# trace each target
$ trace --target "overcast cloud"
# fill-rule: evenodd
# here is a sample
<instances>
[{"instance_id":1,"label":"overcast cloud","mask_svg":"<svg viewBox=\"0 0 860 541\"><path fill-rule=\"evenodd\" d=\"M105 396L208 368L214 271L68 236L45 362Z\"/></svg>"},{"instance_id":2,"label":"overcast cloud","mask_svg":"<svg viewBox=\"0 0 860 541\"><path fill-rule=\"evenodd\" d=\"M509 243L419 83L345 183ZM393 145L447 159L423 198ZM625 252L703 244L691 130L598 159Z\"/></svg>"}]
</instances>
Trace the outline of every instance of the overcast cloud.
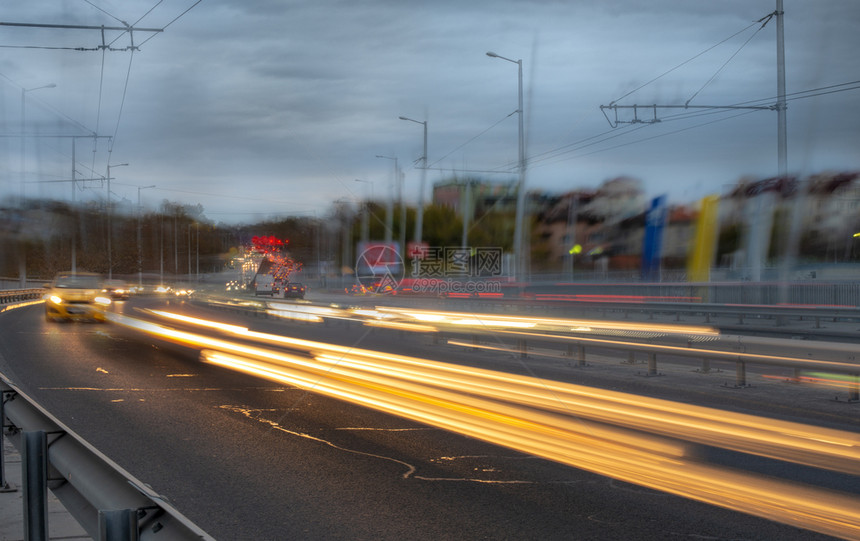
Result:
<instances>
[{"instance_id":1,"label":"overcast cloud","mask_svg":"<svg viewBox=\"0 0 860 541\"><path fill-rule=\"evenodd\" d=\"M165 28L163 33L134 32L139 51L71 51L54 47L98 47L99 31L0 27L0 116L6 136L0 144L0 194L17 193L21 178L21 89L26 87L26 133L116 136L93 144L91 139L76 139L76 177L105 176L107 163L131 165L112 169L115 198L136 202L138 186L157 185L141 194L150 207L165 199L203 205L211 220L233 222L290 214L323 214L335 200L364 198L368 186L353 179L371 180L376 197L384 196L393 178L393 162L376 156L397 157L405 173L407 199L416 202L420 175L414 164L422 154L422 126L397 119L399 115L429 123L428 197L434 180L470 174L498 182L515 179L517 152L517 65L484 55L488 50L523 63L529 188L560 192L597 186L606 179L627 174L640 179L649 195L668 193L671 203L685 203L718 191L746 176L763 178L777 174L776 112L733 111L670 121L680 110L659 111L662 123L611 128L599 109L740 31L737 36L621 100L619 104L675 104L722 105L750 102L771 105L776 101L776 20L741 31L775 10L776 0L741 0L714 2L659 1L364 1L204 0L180 17L195 0L40 0L3 4L2 22L118 26L118 19L140 28ZM860 4L856 0L784 1L787 94L860 80ZM791 174L860 169L860 91L857 83L820 96L788 101L788 167ZM42 136L26 141L26 194L72 198L71 183L43 181L71 179L71 139ZM79 200L104 198L101 182L86 182L74 196ZM115 49L129 46L128 34L105 32Z\"/></svg>"}]
</instances>

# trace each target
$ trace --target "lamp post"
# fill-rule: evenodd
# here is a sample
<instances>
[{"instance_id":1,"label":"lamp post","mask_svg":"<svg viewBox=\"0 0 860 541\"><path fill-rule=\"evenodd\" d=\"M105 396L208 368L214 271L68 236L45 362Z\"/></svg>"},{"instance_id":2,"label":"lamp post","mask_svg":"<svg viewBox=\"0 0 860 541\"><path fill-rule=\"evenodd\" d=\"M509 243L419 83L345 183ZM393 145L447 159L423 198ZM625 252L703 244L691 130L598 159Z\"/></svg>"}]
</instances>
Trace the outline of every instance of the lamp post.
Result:
<instances>
[{"instance_id":1,"label":"lamp post","mask_svg":"<svg viewBox=\"0 0 860 541\"><path fill-rule=\"evenodd\" d=\"M389 186L389 196L386 205L385 236L384 240L386 244L390 244L392 241L393 227L393 193L392 186ZM376 155L377 158L393 160L394 164L394 181L399 184L399 174L398 159L395 157L391 157L380 155Z\"/></svg>"},{"instance_id":2,"label":"lamp post","mask_svg":"<svg viewBox=\"0 0 860 541\"><path fill-rule=\"evenodd\" d=\"M421 178L419 186L419 195L414 237L414 242L419 243L422 241L423 231L424 197L426 176L427 164L427 121L419 121L400 115L399 119L416 123L423 125L423 153L421 159L422 164L421 169Z\"/></svg>"},{"instance_id":3,"label":"lamp post","mask_svg":"<svg viewBox=\"0 0 860 541\"><path fill-rule=\"evenodd\" d=\"M111 240L112 234L112 219L111 196L110 184L111 178L110 171L112 167L116 167L129 166L128 162L123 164L107 165L107 200L106 205L108 222L107 233L108 268L108 278L112 279L112 244Z\"/></svg>"},{"instance_id":4,"label":"lamp post","mask_svg":"<svg viewBox=\"0 0 860 541\"><path fill-rule=\"evenodd\" d=\"M369 205L373 198L373 182L371 181L360 179L353 179L358 182L369 184L371 196L369 200L365 201L362 217L361 232L362 241L365 243L369 242Z\"/></svg>"},{"instance_id":5,"label":"lamp post","mask_svg":"<svg viewBox=\"0 0 860 541\"><path fill-rule=\"evenodd\" d=\"M21 184L20 189L21 201L22 205L25 195L25 171L26 167L25 162L26 159L25 154L26 141L25 130L25 122L26 116L25 112L26 108L26 96L27 92L31 92L37 90L49 88L55 88L57 85L53 83L50 84L28 89L24 88L21 89L21 174Z\"/></svg>"},{"instance_id":6,"label":"lamp post","mask_svg":"<svg viewBox=\"0 0 860 541\"><path fill-rule=\"evenodd\" d=\"M138 287L142 288L142 261L141 238L141 209L142 211L141 202L141 190L155 188L155 185L151 185L147 186L137 186L137 242L138 276Z\"/></svg>"},{"instance_id":7,"label":"lamp post","mask_svg":"<svg viewBox=\"0 0 860 541\"><path fill-rule=\"evenodd\" d=\"M21 93L21 152L20 183L19 191L20 195L20 205L22 212L24 205L26 180L25 178L26 158L25 113L26 93L45 88L55 88L57 84L51 84L29 89L22 88ZM22 289L26 288L26 248L23 242L20 243L19 258L19 285ZM14 194L14 188L12 190Z\"/></svg>"},{"instance_id":8,"label":"lamp post","mask_svg":"<svg viewBox=\"0 0 860 541\"><path fill-rule=\"evenodd\" d=\"M493 52L487 52L486 55L493 58L498 58L518 65L518 149L519 179L518 183L514 238L514 249L515 279L521 281L525 279L529 268L529 259L524 247L524 226L525 188L525 158L524 154L523 105L522 60L513 60L499 55Z\"/></svg>"}]
</instances>

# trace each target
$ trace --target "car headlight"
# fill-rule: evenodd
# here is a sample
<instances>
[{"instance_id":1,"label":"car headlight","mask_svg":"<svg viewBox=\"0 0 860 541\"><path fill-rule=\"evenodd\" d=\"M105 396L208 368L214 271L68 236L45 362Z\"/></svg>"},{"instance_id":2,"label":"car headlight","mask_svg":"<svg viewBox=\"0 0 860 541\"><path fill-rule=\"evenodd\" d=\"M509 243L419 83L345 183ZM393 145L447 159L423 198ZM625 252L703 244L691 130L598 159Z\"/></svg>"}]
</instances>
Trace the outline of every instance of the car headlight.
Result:
<instances>
[{"instance_id":1,"label":"car headlight","mask_svg":"<svg viewBox=\"0 0 860 541\"><path fill-rule=\"evenodd\" d=\"M111 303L111 299L107 297L101 296L97 296L94 300L95 303L103 305L110 305Z\"/></svg>"},{"instance_id":2,"label":"car headlight","mask_svg":"<svg viewBox=\"0 0 860 541\"><path fill-rule=\"evenodd\" d=\"M51 295L49 298L50 301L55 304L62 304L62 299L59 297L55 295Z\"/></svg>"}]
</instances>

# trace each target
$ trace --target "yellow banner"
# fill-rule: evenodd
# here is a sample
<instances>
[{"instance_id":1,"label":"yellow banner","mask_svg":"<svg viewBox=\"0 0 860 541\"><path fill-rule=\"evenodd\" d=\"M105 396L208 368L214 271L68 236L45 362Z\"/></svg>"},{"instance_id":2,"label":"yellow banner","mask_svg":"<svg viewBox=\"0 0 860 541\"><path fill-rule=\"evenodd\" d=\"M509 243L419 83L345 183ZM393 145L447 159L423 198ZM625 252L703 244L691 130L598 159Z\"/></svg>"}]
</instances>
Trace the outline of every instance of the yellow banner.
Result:
<instances>
[{"instance_id":1,"label":"yellow banner","mask_svg":"<svg viewBox=\"0 0 860 541\"><path fill-rule=\"evenodd\" d=\"M710 278L710 268L715 255L718 230L717 215L719 198L716 194L704 197L701 201L701 209L696 224L695 237L688 253L687 275L690 282L708 282Z\"/></svg>"}]
</instances>

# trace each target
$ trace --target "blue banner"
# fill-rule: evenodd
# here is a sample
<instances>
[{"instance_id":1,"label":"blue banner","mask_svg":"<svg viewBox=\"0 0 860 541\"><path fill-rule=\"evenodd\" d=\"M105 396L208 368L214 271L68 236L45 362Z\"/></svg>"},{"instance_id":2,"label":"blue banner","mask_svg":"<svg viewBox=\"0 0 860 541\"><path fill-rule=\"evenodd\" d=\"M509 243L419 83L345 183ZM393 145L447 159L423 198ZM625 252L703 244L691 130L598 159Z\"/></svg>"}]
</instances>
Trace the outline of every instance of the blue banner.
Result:
<instances>
[{"instance_id":1,"label":"blue banner","mask_svg":"<svg viewBox=\"0 0 860 541\"><path fill-rule=\"evenodd\" d=\"M641 271L643 281L658 281L660 276L660 265L662 246L662 237L667 215L666 202L666 195L654 197L646 214L646 223L643 244Z\"/></svg>"}]
</instances>

